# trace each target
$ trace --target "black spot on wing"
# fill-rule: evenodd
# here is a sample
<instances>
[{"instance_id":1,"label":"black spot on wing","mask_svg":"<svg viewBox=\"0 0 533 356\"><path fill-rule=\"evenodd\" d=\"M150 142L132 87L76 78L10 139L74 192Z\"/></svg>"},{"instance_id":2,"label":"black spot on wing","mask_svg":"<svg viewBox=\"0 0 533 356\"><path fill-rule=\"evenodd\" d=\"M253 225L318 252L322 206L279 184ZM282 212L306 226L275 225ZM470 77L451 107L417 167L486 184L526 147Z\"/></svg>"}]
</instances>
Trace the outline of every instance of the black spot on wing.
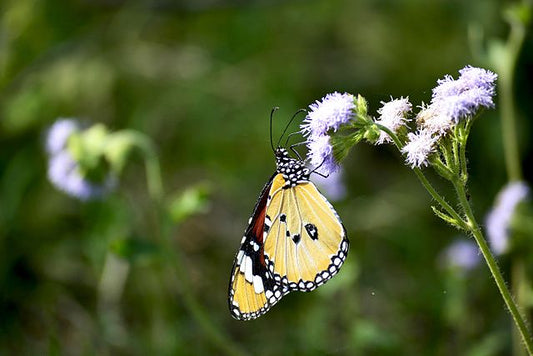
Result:
<instances>
[{"instance_id":1,"label":"black spot on wing","mask_svg":"<svg viewBox=\"0 0 533 356\"><path fill-rule=\"evenodd\" d=\"M301 235L300 234L296 234L292 236L292 239L296 244L300 242L301 238Z\"/></svg>"},{"instance_id":2,"label":"black spot on wing","mask_svg":"<svg viewBox=\"0 0 533 356\"><path fill-rule=\"evenodd\" d=\"M316 240L318 239L318 231L315 225L310 223L309 223L305 225L305 228L308 234L311 238L311 239Z\"/></svg>"}]
</instances>

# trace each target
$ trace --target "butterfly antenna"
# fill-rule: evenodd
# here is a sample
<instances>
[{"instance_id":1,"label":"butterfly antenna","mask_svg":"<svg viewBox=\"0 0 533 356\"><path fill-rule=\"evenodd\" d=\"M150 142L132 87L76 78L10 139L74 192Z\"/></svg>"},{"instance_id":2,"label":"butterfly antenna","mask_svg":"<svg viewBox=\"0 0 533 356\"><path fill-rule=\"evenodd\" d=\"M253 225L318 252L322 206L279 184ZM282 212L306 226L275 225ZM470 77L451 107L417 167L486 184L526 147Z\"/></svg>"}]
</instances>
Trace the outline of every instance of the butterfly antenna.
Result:
<instances>
[{"instance_id":1,"label":"butterfly antenna","mask_svg":"<svg viewBox=\"0 0 533 356\"><path fill-rule=\"evenodd\" d=\"M306 109L300 109L293 115L288 123L285 128L277 143L277 145L278 147L281 141L281 140L285 134L288 129L290 125L299 113L304 112L306 112Z\"/></svg>"},{"instance_id":2,"label":"butterfly antenna","mask_svg":"<svg viewBox=\"0 0 533 356\"><path fill-rule=\"evenodd\" d=\"M273 145L272 133L273 129L273 114L280 108L278 107L273 107L271 111L270 118L270 142L272 150L275 154L275 149Z\"/></svg>"}]
</instances>

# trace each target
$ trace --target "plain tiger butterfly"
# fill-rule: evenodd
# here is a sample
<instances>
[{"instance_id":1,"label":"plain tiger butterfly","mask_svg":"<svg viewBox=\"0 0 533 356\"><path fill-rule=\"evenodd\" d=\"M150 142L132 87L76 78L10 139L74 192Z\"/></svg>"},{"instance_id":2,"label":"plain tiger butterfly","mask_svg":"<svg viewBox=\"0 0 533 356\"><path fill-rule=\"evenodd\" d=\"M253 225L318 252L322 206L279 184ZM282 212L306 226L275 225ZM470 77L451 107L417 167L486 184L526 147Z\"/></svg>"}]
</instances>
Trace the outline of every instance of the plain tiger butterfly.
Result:
<instances>
[{"instance_id":1,"label":"plain tiger butterfly","mask_svg":"<svg viewBox=\"0 0 533 356\"><path fill-rule=\"evenodd\" d=\"M307 168L303 160L290 157L287 149L279 147L275 149L272 143L272 116L271 114L270 136L276 162L276 171L265 185L255 206L234 261L229 286L229 308L232 316L239 320L252 320L264 314L285 295L292 291L312 291L329 280L339 271L347 255L349 244L344 227L338 215L332 206L309 179L313 171Z\"/></svg>"}]
</instances>

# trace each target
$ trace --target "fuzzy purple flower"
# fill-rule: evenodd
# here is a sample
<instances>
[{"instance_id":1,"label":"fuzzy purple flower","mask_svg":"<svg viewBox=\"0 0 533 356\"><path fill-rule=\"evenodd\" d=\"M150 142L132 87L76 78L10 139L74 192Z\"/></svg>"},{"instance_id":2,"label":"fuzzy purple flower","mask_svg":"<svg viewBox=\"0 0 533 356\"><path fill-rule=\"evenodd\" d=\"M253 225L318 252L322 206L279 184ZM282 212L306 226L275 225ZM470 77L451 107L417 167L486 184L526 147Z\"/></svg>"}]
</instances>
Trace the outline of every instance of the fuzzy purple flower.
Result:
<instances>
[{"instance_id":1,"label":"fuzzy purple flower","mask_svg":"<svg viewBox=\"0 0 533 356\"><path fill-rule=\"evenodd\" d=\"M426 130L420 130L416 133L409 133L408 136L409 141L400 151L406 155L406 163L412 167L422 167L428 165L428 158L435 150L435 144L439 137L434 137L432 133Z\"/></svg>"},{"instance_id":2,"label":"fuzzy purple flower","mask_svg":"<svg viewBox=\"0 0 533 356\"><path fill-rule=\"evenodd\" d=\"M338 171L330 173L329 176L325 177L316 174L311 176L311 180L322 190L325 196L329 199L333 201L337 201L343 199L346 195L346 188L343 182L343 172L341 168Z\"/></svg>"},{"instance_id":3,"label":"fuzzy purple flower","mask_svg":"<svg viewBox=\"0 0 533 356\"><path fill-rule=\"evenodd\" d=\"M447 247L442 256L446 265L450 267L457 267L463 270L470 270L478 265L481 260L480 256L479 249L476 244L471 241L465 240L456 240L451 244Z\"/></svg>"},{"instance_id":4,"label":"fuzzy purple flower","mask_svg":"<svg viewBox=\"0 0 533 356\"><path fill-rule=\"evenodd\" d=\"M333 153L333 148L330 143L330 137L327 135L321 135L317 136L310 136L307 141L308 152L307 155L311 165L315 167L321 167L317 170L326 175L331 174L335 172L340 168L334 158Z\"/></svg>"},{"instance_id":5,"label":"fuzzy purple flower","mask_svg":"<svg viewBox=\"0 0 533 356\"><path fill-rule=\"evenodd\" d=\"M412 105L407 98L402 98L398 99L392 99L388 102L381 102L382 106L378 111L379 117L376 123L384 126L396 133L401 127L406 125L407 120L406 115L412 110ZM390 143L392 140L386 132L381 131L380 136L376 142L376 144Z\"/></svg>"},{"instance_id":6,"label":"fuzzy purple flower","mask_svg":"<svg viewBox=\"0 0 533 356\"><path fill-rule=\"evenodd\" d=\"M54 123L47 132L46 143L46 149L49 156L48 173L48 177L51 183L58 189L68 194L81 200L97 199L102 197L110 191L115 185L116 179L109 173L103 182L91 182L81 174L79 164L74 158L68 148L68 140L73 133L82 132L78 123L71 119L61 119Z\"/></svg>"},{"instance_id":7,"label":"fuzzy purple flower","mask_svg":"<svg viewBox=\"0 0 533 356\"><path fill-rule=\"evenodd\" d=\"M493 97L495 93L495 82L497 78L496 74L487 70L470 66L467 66L459 71L460 75L456 81L452 76L447 75L442 79L438 80L438 86L434 88L431 102L431 106L440 113L450 117L456 124L461 119L474 115L481 107L490 108L494 107Z\"/></svg>"},{"instance_id":8,"label":"fuzzy purple flower","mask_svg":"<svg viewBox=\"0 0 533 356\"><path fill-rule=\"evenodd\" d=\"M354 111L356 107L353 95L346 93L342 94L335 91L334 93L328 94L319 101L317 101L309 106L310 110L308 113L301 126L301 132L305 135L315 136L326 135L328 131L332 129L336 131L341 125L346 123L355 117L355 113Z\"/></svg>"},{"instance_id":9,"label":"fuzzy purple flower","mask_svg":"<svg viewBox=\"0 0 533 356\"><path fill-rule=\"evenodd\" d=\"M516 207L520 202L525 200L529 197L530 191L529 187L523 182L513 182L506 185L500 192L497 197L495 206L492 209L486 216L486 226L488 238L493 251L498 255L506 252L509 246L509 232L510 226L514 213Z\"/></svg>"},{"instance_id":10,"label":"fuzzy purple flower","mask_svg":"<svg viewBox=\"0 0 533 356\"><path fill-rule=\"evenodd\" d=\"M452 128L455 123L451 117L442 112L438 110L434 107L430 105L426 105L422 104L421 109L417 115L416 120L418 127L439 137L445 134Z\"/></svg>"}]
</instances>

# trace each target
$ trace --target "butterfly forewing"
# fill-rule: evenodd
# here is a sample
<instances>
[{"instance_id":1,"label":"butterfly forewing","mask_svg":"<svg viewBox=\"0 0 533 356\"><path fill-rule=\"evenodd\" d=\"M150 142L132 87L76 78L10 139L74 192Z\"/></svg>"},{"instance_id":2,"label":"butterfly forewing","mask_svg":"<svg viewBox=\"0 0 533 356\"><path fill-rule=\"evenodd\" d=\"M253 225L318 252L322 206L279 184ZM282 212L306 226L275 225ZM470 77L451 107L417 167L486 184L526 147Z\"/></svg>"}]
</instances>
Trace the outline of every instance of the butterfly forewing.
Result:
<instances>
[{"instance_id":1,"label":"butterfly forewing","mask_svg":"<svg viewBox=\"0 0 533 356\"><path fill-rule=\"evenodd\" d=\"M265 236L264 247L265 258L276 282L292 290L307 291L313 290L336 274L344 261L348 250L348 243L343 225L332 207L311 182L303 182L293 187L286 188L284 177L280 174L274 178L271 190L271 198L266 210L266 216L272 220L270 232Z\"/></svg>"}]
</instances>

